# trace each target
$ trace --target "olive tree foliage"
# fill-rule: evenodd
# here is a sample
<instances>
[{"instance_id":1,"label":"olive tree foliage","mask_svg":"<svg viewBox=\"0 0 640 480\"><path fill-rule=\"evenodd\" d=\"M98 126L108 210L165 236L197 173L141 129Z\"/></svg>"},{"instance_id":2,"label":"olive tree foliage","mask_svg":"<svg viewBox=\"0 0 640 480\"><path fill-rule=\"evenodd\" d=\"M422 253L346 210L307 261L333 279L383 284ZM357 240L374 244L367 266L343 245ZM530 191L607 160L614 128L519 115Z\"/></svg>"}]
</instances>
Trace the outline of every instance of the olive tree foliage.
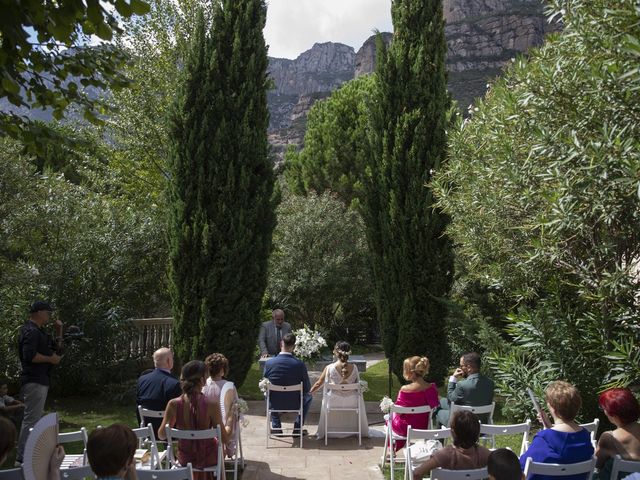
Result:
<instances>
[{"instance_id":1,"label":"olive tree foliage","mask_svg":"<svg viewBox=\"0 0 640 480\"><path fill-rule=\"evenodd\" d=\"M638 67L640 58L639 7L634 0L610 1L552 1L550 14L555 17L563 10L564 33L550 37L544 46L530 54L529 59L518 58L505 76L494 84L467 121L460 121L450 134L449 161L433 182L441 206L453 219L447 230L458 245L457 254L466 266L467 279L501 291L507 324L502 340L492 328L483 327L480 336L508 412L520 418L533 413L522 393L527 385L535 386L539 394L549 380L565 379L577 385L583 396L583 419L593 418L597 411L597 392L609 386L634 384L640 377L640 314L639 310L640 226L640 77Z\"/></svg>"},{"instance_id":2,"label":"olive tree foliage","mask_svg":"<svg viewBox=\"0 0 640 480\"><path fill-rule=\"evenodd\" d=\"M41 148L49 138L64 141L64 137L55 135L55 131L42 124L35 124L20 113L27 109L49 109L55 119L62 119L69 105L74 104L81 108L84 119L95 124L101 124L100 113L104 113L107 104L100 98L87 93L87 87L99 90L124 88L130 83L120 70L126 59L120 50L110 43L114 32L121 30L117 20L147 13L150 5L141 0L116 0L77 2L43 2L39 0L9 0L3 2L0 23L0 99L5 99L15 107L12 112L4 108L0 115L0 134L12 136L24 142L27 146ZM101 40L98 45L93 45L92 38Z\"/></svg>"},{"instance_id":3,"label":"olive tree foliage","mask_svg":"<svg viewBox=\"0 0 640 480\"><path fill-rule=\"evenodd\" d=\"M67 180L64 175L50 170L39 173L32 160L22 154L23 145L3 138L0 144L0 316L4 324L0 336L0 363L3 367L2 375L15 379L19 372L17 337L21 325L28 317L28 305L36 299L48 299L56 305L56 314L67 326L76 325L85 332L85 339L66 345L61 367L55 369L54 388L61 388L65 394L100 390L109 382L119 382L133 371L127 368L129 357L128 344L132 335L126 319L132 316L151 314L158 302L158 264L164 269L164 262L158 251L153 248L154 239L163 236L159 224L146 212L132 209L128 202L104 193L109 190L107 170L96 165L89 169L93 152L85 152L84 159L75 166L86 175L82 185Z\"/></svg>"},{"instance_id":4,"label":"olive tree foliage","mask_svg":"<svg viewBox=\"0 0 640 480\"><path fill-rule=\"evenodd\" d=\"M269 274L267 294L273 304L285 309L287 313L287 320L300 327L304 324L323 330L331 340L347 339L354 342L357 333L369 327L375 319L367 246L362 219L355 209L347 208L336 194L328 192L317 194L312 191L306 196L293 195L285 189L282 201L277 210L277 224L273 236L273 251L269 260Z\"/></svg>"},{"instance_id":5,"label":"olive tree foliage","mask_svg":"<svg viewBox=\"0 0 640 480\"><path fill-rule=\"evenodd\" d=\"M311 191L322 192L329 190L337 194L342 201L350 206L362 193L365 170L371 151L368 140L369 116L369 104L377 77L373 74L359 77L346 83L324 100L315 103L308 115L307 127L304 139L304 148L299 152L287 151L285 177L291 190L297 194L306 194Z\"/></svg>"}]
</instances>

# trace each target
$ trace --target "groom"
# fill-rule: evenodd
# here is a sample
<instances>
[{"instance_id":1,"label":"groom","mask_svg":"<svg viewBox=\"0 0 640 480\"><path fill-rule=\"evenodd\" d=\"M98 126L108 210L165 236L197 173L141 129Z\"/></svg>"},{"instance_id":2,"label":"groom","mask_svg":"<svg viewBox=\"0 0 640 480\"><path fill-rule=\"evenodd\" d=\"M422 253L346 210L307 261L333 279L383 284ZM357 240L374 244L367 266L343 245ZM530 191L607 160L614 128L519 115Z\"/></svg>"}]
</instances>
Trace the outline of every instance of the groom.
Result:
<instances>
[{"instance_id":1,"label":"groom","mask_svg":"<svg viewBox=\"0 0 640 480\"><path fill-rule=\"evenodd\" d=\"M303 383L303 418L298 417L294 424L293 434L297 436L305 418L312 400L312 396L309 392L310 384L306 366L302 361L293 356L296 339L295 334L288 333L283 336L281 350L277 356L266 361L264 375L272 384L283 386ZM299 392L271 392L270 397L271 403L270 407L285 410L295 410L299 408ZM282 433L279 413L271 413L272 433L278 434Z\"/></svg>"}]
</instances>

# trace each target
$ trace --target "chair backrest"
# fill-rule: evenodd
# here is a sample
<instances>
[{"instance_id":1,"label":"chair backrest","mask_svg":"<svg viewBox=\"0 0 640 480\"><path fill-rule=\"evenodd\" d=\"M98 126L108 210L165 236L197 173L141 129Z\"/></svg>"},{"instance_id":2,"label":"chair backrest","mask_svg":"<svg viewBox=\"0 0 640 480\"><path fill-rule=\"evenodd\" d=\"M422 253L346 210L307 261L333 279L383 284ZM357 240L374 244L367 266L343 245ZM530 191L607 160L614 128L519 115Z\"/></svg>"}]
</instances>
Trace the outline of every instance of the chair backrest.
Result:
<instances>
[{"instance_id":1,"label":"chair backrest","mask_svg":"<svg viewBox=\"0 0 640 480\"><path fill-rule=\"evenodd\" d=\"M487 468L485 466L484 468L467 470L451 470L436 468L431 470L431 480L483 480L488 478Z\"/></svg>"},{"instance_id":2,"label":"chair backrest","mask_svg":"<svg viewBox=\"0 0 640 480\"><path fill-rule=\"evenodd\" d=\"M221 468L224 468L224 464L223 447L221 439L221 429L219 425L214 428L199 430L181 430L173 428L167 424L165 428L167 439L167 448L168 456L171 467L183 467L177 461L173 452L173 442L177 440L200 440L217 439L217 465L201 469L195 469L195 471L215 471L216 478L220 479L221 475Z\"/></svg>"},{"instance_id":3,"label":"chair backrest","mask_svg":"<svg viewBox=\"0 0 640 480\"><path fill-rule=\"evenodd\" d=\"M267 384L266 396L267 408L270 412L283 412L298 411L302 411L303 403L303 384L301 381L299 384L287 385L275 385L271 383ZM271 392L280 392L284 393L299 392L300 398L300 406L294 410L289 409L287 410L280 409L276 409L269 407L270 403L270 396Z\"/></svg>"},{"instance_id":4,"label":"chair backrest","mask_svg":"<svg viewBox=\"0 0 640 480\"><path fill-rule=\"evenodd\" d=\"M388 424L389 429L393 423L393 416L400 414L404 415L413 414L422 414L426 413L428 416L428 426L431 427L432 425L432 419L430 413L432 409L429 405L425 405L413 407L406 407L400 406L393 404L390 408L390 416Z\"/></svg>"},{"instance_id":5,"label":"chair backrest","mask_svg":"<svg viewBox=\"0 0 640 480\"><path fill-rule=\"evenodd\" d=\"M169 470L146 470L136 469L137 480L193 480L193 472L191 462L185 467L173 468Z\"/></svg>"},{"instance_id":6,"label":"chair backrest","mask_svg":"<svg viewBox=\"0 0 640 480\"><path fill-rule=\"evenodd\" d=\"M139 443L138 448L144 448L144 444L149 444L151 452L150 465L151 469L159 468L161 463L159 453L155 436L152 425L148 424L146 427L134 428L132 430L138 439Z\"/></svg>"},{"instance_id":7,"label":"chair backrest","mask_svg":"<svg viewBox=\"0 0 640 480\"><path fill-rule=\"evenodd\" d=\"M84 442L83 443L85 447L88 439L88 436L85 428L83 426L80 430L72 432L66 432L58 434L58 443Z\"/></svg>"},{"instance_id":8,"label":"chair backrest","mask_svg":"<svg viewBox=\"0 0 640 480\"><path fill-rule=\"evenodd\" d=\"M582 474L588 474L586 480L591 480L593 475L596 461L596 457L594 456L589 460L581 462L569 464L556 464L535 462L529 457L526 462L524 472L526 478L528 478L534 474L550 476L557 476L559 477Z\"/></svg>"},{"instance_id":9,"label":"chair backrest","mask_svg":"<svg viewBox=\"0 0 640 480\"><path fill-rule=\"evenodd\" d=\"M640 461L623 460L620 455L616 455L613 464L610 479L617 479L620 472L631 473L640 472Z\"/></svg>"},{"instance_id":10,"label":"chair backrest","mask_svg":"<svg viewBox=\"0 0 640 480\"><path fill-rule=\"evenodd\" d=\"M140 419L140 427L145 427L146 423L144 418L149 418L164 419L164 410L152 410L145 408L138 404L138 411Z\"/></svg>"},{"instance_id":11,"label":"chair backrest","mask_svg":"<svg viewBox=\"0 0 640 480\"><path fill-rule=\"evenodd\" d=\"M488 415L488 421L482 423L493 424L493 415L495 408L495 402L490 403L492 404L478 406L458 405L452 403L450 407L450 412L449 423L454 415L456 411L464 410L469 411L477 415Z\"/></svg>"},{"instance_id":12,"label":"chair backrest","mask_svg":"<svg viewBox=\"0 0 640 480\"><path fill-rule=\"evenodd\" d=\"M69 468L67 469L60 469L60 480L83 480L86 478L96 479L95 475L89 465L85 465L85 466Z\"/></svg>"},{"instance_id":13,"label":"chair backrest","mask_svg":"<svg viewBox=\"0 0 640 480\"><path fill-rule=\"evenodd\" d=\"M596 436L599 424L599 419L595 418L592 422L578 425L584 428L590 432L590 436L591 442L594 448L596 448L597 444Z\"/></svg>"},{"instance_id":14,"label":"chair backrest","mask_svg":"<svg viewBox=\"0 0 640 480\"><path fill-rule=\"evenodd\" d=\"M421 429L414 429L409 424L407 434L407 440L406 442L408 446L411 442L415 442L419 440L441 440L451 438L451 428L446 428L425 430Z\"/></svg>"},{"instance_id":15,"label":"chair backrest","mask_svg":"<svg viewBox=\"0 0 640 480\"><path fill-rule=\"evenodd\" d=\"M22 468L12 468L14 469L2 470L0 472L0 480L24 480L24 478Z\"/></svg>"},{"instance_id":16,"label":"chair backrest","mask_svg":"<svg viewBox=\"0 0 640 480\"><path fill-rule=\"evenodd\" d=\"M523 454L526 450L528 445L528 437L530 432L531 422L532 421L528 420L524 423L505 425L497 425L481 424L480 431L480 435L514 435L521 434L523 438L522 439L519 456Z\"/></svg>"},{"instance_id":17,"label":"chair backrest","mask_svg":"<svg viewBox=\"0 0 640 480\"><path fill-rule=\"evenodd\" d=\"M340 392L344 394L352 395L357 396L361 396L361 386L359 382L347 384L330 384L325 382L323 396L328 393L332 391ZM331 404L332 396L327 394L325 404L327 408L331 409ZM359 410L359 402L356 402L354 406L347 410Z\"/></svg>"}]
</instances>

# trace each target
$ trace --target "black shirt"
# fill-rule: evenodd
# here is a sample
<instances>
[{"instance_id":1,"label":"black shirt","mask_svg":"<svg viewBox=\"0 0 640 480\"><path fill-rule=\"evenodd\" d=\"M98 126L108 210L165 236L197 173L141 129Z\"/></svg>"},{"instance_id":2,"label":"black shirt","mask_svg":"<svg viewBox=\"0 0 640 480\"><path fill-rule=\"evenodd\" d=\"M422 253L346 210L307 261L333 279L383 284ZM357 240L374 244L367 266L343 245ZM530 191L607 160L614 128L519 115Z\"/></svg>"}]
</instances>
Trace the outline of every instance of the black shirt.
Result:
<instances>
[{"instance_id":1,"label":"black shirt","mask_svg":"<svg viewBox=\"0 0 640 480\"><path fill-rule=\"evenodd\" d=\"M23 325L19 338L19 354L22 367L21 381L22 385L29 383L37 383L42 385L49 386L50 382L49 374L53 365L49 363L33 363L32 361L37 353L47 356L51 356L54 352L52 348L54 344L51 336L47 334L43 328L39 328L37 324L30 320Z\"/></svg>"}]
</instances>

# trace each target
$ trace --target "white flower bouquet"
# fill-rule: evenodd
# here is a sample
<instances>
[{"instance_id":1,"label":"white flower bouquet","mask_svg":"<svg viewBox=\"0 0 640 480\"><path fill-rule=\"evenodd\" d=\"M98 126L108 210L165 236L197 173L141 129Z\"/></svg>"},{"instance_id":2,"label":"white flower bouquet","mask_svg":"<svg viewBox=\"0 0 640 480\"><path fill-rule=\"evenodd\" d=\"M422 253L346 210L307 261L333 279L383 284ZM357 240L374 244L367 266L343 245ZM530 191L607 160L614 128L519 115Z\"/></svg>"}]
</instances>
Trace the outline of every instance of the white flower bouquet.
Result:
<instances>
[{"instance_id":1,"label":"white flower bouquet","mask_svg":"<svg viewBox=\"0 0 640 480\"><path fill-rule=\"evenodd\" d=\"M297 357L306 362L313 360L318 357L322 348L327 346L326 340L321 335L319 332L311 329L305 325L304 327L293 332L296 337L296 344L294 352Z\"/></svg>"},{"instance_id":2,"label":"white flower bouquet","mask_svg":"<svg viewBox=\"0 0 640 480\"><path fill-rule=\"evenodd\" d=\"M267 387L270 383L270 382L267 378L263 378L259 381L258 385L263 394L266 396L267 391Z\"/></svg>"},{"instance_id":3,"label":"white flower bouquet","mask_svg":"<svg viewBox=\"0 0 640 480\"><path fill-rule=\"evenodd\" d=\"M247 402L242 398L238 398L236 402L237 404L238 412L241 414L246 414L249 410Z\"/></svg>"},{"instance_id":4,"label":"white flower bouquet","mask_svg":"<svg viewBox=\"0 0 640 480\"><path fill-rule=\"evenodd\" d=\"M368 383L366 380L360 380L359 382L361 389L362 393L366 392L369 390Z\"/></svg>"},{"instance_id":5,"label":"white flower bouquet","mask_svg":"<svg viewBox=\"0 0 640 480\"><path fill-rule=\"evenodd\" d=\"M394 403L388 396L384 396L381 401L380 404L380 409L384 414L388 414L390 411L391 407Z\"/></svg>"}]
</instances>

